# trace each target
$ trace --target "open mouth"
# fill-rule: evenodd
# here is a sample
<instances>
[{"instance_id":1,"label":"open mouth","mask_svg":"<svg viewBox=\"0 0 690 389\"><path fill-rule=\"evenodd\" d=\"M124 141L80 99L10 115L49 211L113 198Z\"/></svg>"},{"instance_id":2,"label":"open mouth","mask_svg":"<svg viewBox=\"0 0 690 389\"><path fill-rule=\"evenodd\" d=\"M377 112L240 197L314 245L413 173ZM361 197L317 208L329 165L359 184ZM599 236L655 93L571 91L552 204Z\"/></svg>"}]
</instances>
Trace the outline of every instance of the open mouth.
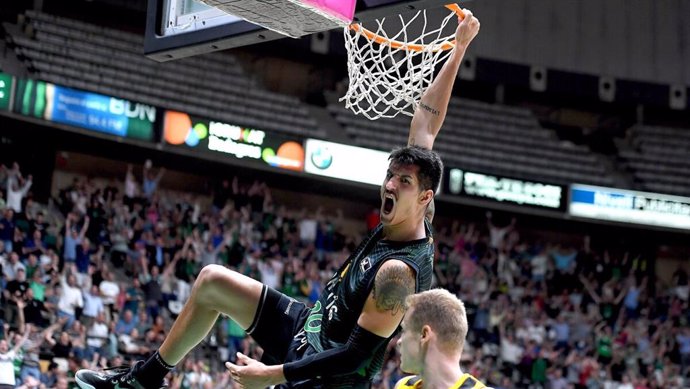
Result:
<instances>
[{"instance_id":1,"label":"open mouth","mask_svg":"<svg viewBox=\"0 0 690 389\"><path fill-rule=\"evenodd\" d=\"M383 213L385 214L389 214L392 210L395 204L395 200L393 196L388 194L384 196L383 209Z\"/></svg>"}]
</instances>

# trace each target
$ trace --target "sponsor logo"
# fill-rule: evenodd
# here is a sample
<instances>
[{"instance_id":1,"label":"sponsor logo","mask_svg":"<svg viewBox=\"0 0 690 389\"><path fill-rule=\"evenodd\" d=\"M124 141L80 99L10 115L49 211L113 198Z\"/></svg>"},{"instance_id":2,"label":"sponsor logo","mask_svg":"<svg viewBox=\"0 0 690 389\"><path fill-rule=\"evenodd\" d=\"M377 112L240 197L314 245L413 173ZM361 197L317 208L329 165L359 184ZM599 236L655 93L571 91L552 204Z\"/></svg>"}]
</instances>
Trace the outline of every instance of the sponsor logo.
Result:
<instances>
[{"instance_id":1,"label":"sponsor logo","mask_svg":"<svg viewBox=\"0 0 690 389\"><path fill-rule=\"evenodd\" d=\"M360 265L362 272L364 272L368 271L371 267L371 262L369 257L365 257L360 263Z\"/></svg>"},{"instance_id":2,"label":"sponsor logo","mask_svg":"<svg viewBox=\"0 0 690 389\"><path fill-rule=\"evenodd\" d=\"M311 156L311 161L314 166L322 170L324 170L330 167L333 161L333 155L327 147L319 147Z\"/></svg>"}]
</instances>

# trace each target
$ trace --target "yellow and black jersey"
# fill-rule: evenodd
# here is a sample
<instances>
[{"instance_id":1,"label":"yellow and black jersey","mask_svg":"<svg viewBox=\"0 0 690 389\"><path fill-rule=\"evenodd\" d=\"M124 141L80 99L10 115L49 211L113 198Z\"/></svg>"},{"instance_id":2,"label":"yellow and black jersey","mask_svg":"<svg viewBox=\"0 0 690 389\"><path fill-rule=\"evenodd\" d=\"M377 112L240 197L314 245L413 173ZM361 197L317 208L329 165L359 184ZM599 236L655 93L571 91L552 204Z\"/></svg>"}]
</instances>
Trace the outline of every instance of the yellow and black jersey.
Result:
<instances>
[{"instance_id":1,"label":"yellow and black jersey","mask_svg":"<svg viewBox=\"0 0 690 389\"><path fill-rule=\"evenodd\" d=\"M481 389L488 387L470 374L464 374L448 389ZM421 389L423 385L422 384L422 380L420 376L407 376L398 381L394 389Z\"/></svg>"}]
</instances>

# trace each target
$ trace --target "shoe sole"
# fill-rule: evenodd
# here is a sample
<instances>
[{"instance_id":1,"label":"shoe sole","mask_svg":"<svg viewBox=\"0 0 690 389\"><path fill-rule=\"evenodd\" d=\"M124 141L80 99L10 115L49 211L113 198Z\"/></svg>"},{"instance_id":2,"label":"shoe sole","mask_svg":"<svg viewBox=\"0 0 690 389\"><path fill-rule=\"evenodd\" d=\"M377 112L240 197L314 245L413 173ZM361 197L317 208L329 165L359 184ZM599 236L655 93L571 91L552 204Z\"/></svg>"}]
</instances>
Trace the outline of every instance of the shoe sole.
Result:
<instances>
[{"instance_id":1,"label":"shoe sole","mask_svg":"<svg viewBox=\"0 0 690 389\"><path fill-rule=\"evenodd\" d=\"M95 387L81 380L80 381L79 374L82 370L79 370L75 375L75 380L78 386L83 389L95 389Z\"/></svg>"}]
</instances>

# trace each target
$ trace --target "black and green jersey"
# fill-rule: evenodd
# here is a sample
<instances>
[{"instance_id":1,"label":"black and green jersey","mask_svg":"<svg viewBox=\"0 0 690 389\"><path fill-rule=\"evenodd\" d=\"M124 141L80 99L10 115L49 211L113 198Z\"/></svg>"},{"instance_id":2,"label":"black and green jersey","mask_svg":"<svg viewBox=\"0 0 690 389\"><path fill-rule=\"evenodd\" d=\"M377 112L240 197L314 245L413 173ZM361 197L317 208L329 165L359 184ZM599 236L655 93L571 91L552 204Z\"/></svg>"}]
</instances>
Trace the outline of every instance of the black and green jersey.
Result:
<instances>
[{"instance_id":1,"label":"black and green jersey","mask_svg":"<svg viewBox=\"0 0 690 389\"><path fill-rule=\"evenodd\" d=\"M434 250L431 226L425 219L426 238L404 242L395 242L382 239L383 228L381 223L368 235L327 284L318 301L312 309L304 327L309 344L318 352L338 347L346 343L356 324L374 284L376 272L386 260L396 259L404 262L412 268L416 275L416 292L430 289L432 279ZM371 378L382 368L387 342L376 351L363 369L349 376L354 381ZM348 375L336 378L339 383L348 384Z\"/></svg>"}]
</instances>

